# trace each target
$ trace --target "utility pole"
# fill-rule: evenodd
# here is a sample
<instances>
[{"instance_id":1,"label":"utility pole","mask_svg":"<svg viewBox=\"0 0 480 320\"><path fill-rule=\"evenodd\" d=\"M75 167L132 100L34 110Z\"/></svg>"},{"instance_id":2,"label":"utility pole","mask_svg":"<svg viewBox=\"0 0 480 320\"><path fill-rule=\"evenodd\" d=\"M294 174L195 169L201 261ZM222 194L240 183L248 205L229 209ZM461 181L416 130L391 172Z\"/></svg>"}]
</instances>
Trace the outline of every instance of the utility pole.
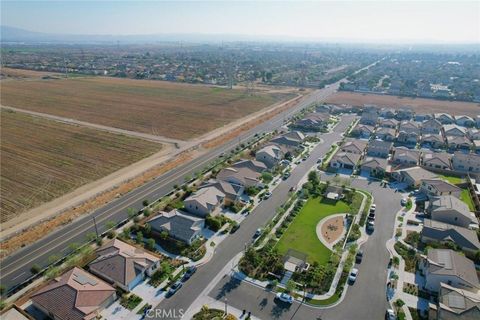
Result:
<instances>
[{"instance_id":1,"label":"utility pole","mask_svg":"<svg viewBox=\"0 0 480 320\"><path fill-rule=\"evenodd\" d=\"M228 300L225 296L225 315L229 314L227 312L227 304Z\"/></svg>"},{"instance_id":2,"label":"utility pole","mask_svg":"<svg viewBox=\"0 0 480 320\"><path fill-rule=\"evenodd\" d=\"M96 221L95 216L92 216L94 224L96 235L98 240L99 237L99 234Z\"/></svg>"}]
</instances>

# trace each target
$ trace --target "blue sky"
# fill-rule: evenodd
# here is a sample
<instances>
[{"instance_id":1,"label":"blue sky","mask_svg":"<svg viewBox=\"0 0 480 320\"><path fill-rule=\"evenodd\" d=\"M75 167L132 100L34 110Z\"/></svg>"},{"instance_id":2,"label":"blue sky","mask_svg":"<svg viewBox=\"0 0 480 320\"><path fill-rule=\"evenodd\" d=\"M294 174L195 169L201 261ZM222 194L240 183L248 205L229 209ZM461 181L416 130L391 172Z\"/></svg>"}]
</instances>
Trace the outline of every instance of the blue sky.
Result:
<instances>
[{"instance_id":1,"label":"blue sky","mask_svg":"<svg viewBox=\"0 0 480 320\"><path fill-rule=\"evenodd\" d=\"M42 32L80 34L142 34L175 33L233 34L271 36L283 36L324 40L349 40L377 42L386 40L395 41L474 42L480 42L480 2L424 2L408 1L394 2L390 1L376 2L350 1L335 2L239 1L193 2L137 1L133 2L125 1L2 1L1 24Z\"/></svg>"}]
</instances>

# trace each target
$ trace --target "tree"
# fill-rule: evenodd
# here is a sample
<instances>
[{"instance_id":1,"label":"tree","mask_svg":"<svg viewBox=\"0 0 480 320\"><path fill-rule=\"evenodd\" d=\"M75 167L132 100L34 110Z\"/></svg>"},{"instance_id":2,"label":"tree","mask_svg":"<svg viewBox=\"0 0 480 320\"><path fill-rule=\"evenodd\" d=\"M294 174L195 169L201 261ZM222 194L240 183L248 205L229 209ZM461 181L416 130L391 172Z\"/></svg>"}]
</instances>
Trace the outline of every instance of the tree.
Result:
<instances>
[{"instance_id":1,"label":"tree","mask_svg":"<svg viewBox=\"0 0 480 320\"><path fill-rule=\"evenodd\" d=\"M314 170L312 171L310 171L308 175L308 180L315 188L319 185L320 181L319 176L318 178L318 173Z\"/></svg>"},{"instance_id":2,"label":"tree","mask_svg":"<svg viewBox=\"0 0 480 320\"><path fill-rule=\"evenodd\" d=\"M60 258L60 256L55 254L53 254L49 256L48 259L48 263L51 264L59 260Z\"/></svg>"},{"instance_id":3,"label":"tree","mask_svg":"<svg viewBox=\"0 0 480 320\"><path fill-rule=\"evenodd\" d=\"M0 285L0 295L2 295L3 296L6 291L6 289L5 285Z\"/></svg>"},{"instance_id":4,"label":"tree","mask_svg":"<svg viewBox=\"0 0 480 320\"><path fill-rule=\"evenodd\" d=\"M139 230L136 234L136 242L140 244L143 243L143 233L140 231Z\"/></svg>"},{"instance_id":5,"label":"tree","mask_svg":"<svg viewBox=\"0 0 480 320\"><path fill-rule=\"evenodd\" d=\"M148 199L144 199L142 203L143 206L146 207L149 205L149 200Z\"/></svg>"},{"instance_id":6,"label":"tree","mask_svg":"<svg viewBox=\"0 0 480 320\"><path fill-rule=\"evenodd\" d=\"M30 269L31 273L33 274L37 274L41 271L41 267L37 264L33 264Z\"/></svg>"},{"instance_id":7,"label":"tree","mask_svg":"<svg viewBox=\"0 0 480 320\"><path fill-rule=\"evenodd\" d=\"M110 220L106 222L105 225L108 230L115 228L116 224L116 222L112 220Z\"/></svg>"},{"instance_id":8,"label":"tree","mask_svg":"<svg viewBox=\"0 0 480 320\"><path fill-rule=\"evenodd\" d=\"M81 246L78 243L74 242L72 244L71 242L68 246L68 248L71 250L69 251L74 251L79 250L77 249Z\"/></svg>"},{"instance_id":9,"label":"tree","mask_svg":"<svg viewBox=\"0 0 480 320\"><path fill-rule=\"evenodd\" d=\"M292 293L296 288L296 284L293 280L289 280L286 284L286 290L288 293Z\"/></svg>"},{"instance_id":10,"label":"tree","mask_svg":"<svg viewBox=\"0 0 480 320\"><path fill-rule=\"evenodd\" d=\"M147 225L146 223L143 227L143 231L145 232L145 235L149 236L151 233L151 225L147 223Z\"/></svg>"},{"instance_id":11,"label":"tree","mask_svg":"<svg viewBox=\"0 0 480 320\"><path fill-rule=\"evenodd\" d=\"M131 208L129 208L128 207L127 212L129 219L132 219L136 214L135 209Z\"/></svg>"},{"instance_id":12,"label":"tree","mask_svg":"<svg viewBox=\"0 0 480 320\"><path fill-rule=\"evenodd\" d=\"M86 237L89 242L92 241L96 240L97 236L95 232L88 232L86 235Z\"/></svg>"},{"instance_id":13,"label":"tree","mask_svg":"<svg viewBox=\"0 0 480 320\"><path fill-rule=\"evenodd\" d=\"M160 239L165 240L167 240L169 236L169 233L166 231L162 231L160 234Z\"/></svg>"},{"instance_id":14,"label":"tree","mask_svg":"<svg viewBox=\"0 0 480 320\"><path fill-rule=\"evenodd\" d=\"M149 238L146 242L146 245L147 249L152 250L152 252L155 248L155 244L156 244L154 239L153 238Z\"/></svg>"}]
</instances>

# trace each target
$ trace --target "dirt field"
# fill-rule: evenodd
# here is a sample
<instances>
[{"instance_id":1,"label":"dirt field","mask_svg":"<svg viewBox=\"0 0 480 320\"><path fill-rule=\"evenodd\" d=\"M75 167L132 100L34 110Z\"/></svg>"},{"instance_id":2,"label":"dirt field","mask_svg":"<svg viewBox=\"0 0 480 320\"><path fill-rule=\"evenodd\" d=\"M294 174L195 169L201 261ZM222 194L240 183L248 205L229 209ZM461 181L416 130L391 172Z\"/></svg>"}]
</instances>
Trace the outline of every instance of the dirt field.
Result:
<instances>
[{"instance_id":1,"label":"dirt field","mask_svg":"<svg viewBox=\"0 0 480 320\"><path fill-rule=\"evenodd\" d=\"M454 115L467 115L475 117L480 114L480 104L478 103L448 101L431 99L415 98L401 97L385 95L366 94L340 91L327 99L326 103L358 105L369 104L375 104L381 106L398 107L408 105L412 107L416 112L423 113L430 113L445 112Z\"/></svg>"},{"instance_id":2,"label":"dirt field","mask_svg":"<svg viewBox=\"0 0 480 320\"><path fill-rule=\"evenodd\" d=\"M50 72L44 72L28 70L7 68L3 67L0 71L0 75L4 78L21 79L40 79L44 77L63 77L64 75L58 73Z\"/></svg>"},{"instance_id":3,"label":"dirt field","mask_svg":"<svg viewBox=\"0 0 480 320\"><path fill-rule=\"evenodd\" d=\"M252 95L241 89L227 89L196 85L180 84L158 81L137 80L97 77L40 80L11 80L2 82L1 105L10 106L123 129L183 140L199 136L273 104L293 97L295 95L286 93L258 91Z\"/></svg>"},{"instance_id":4,"label":"dirt field","mask_svg":"<svg viewBox=\"0 0 480 320\"><path fill-rule=\"evenodd\" d=\"M84 184L104 176L154 153L162 148L161 144L155 143L78 126L68 125L23 114L1 110L1 117L1 194L1 223L22 212L67 193Z\"/></svg>"}]
</instances>

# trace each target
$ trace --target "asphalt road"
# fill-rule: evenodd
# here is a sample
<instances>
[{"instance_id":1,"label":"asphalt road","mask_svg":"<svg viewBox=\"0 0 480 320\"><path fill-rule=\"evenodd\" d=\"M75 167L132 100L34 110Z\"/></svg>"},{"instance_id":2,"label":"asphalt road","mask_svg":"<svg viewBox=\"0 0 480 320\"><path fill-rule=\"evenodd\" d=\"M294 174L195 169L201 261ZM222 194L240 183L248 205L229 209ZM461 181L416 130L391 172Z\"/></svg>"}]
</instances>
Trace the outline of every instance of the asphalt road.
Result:
<instances>
[{"instance_id":1,"label":"asphalt road","mask_svg":"<svg viewBox=\"0 0 480 320\"><path fill-rule=\"evenodd\" d=\"M327 309L314 308L295 302L290 306L274 300L274 294L252 285L229 277L222 279L209 294L212 298L223 300L228 298L228 304L240 310L251 311L253 315L262 319L295 319L302 320L306 319L341 320L370 320L383 319L388 305L386 298L387 267L389 255L385 245L386 241L393 236L394 221L396 212L401 208L400 203L402 196L390 189L380 187L378 182L369 182L365 180L353 180L352 186L370 191L373 195L377 204L376 217L376 228L362 248L364 252L364 257L362 263L356 266L359 270L359 275L354 285L349 286L344 300L337 306ZM323 181L329 177L323 176Z\"/></svg>"},{"instance_id":2,"label":"asphalt road","mask_svg":"<svg viewBox=\"0 0 480 320\"><path fill-rule=\"evenodd\" d=\"M85 215L65 226L53 232L42 239L15 252L1 261L0 270L0 281L9 291L32 276L30 270L33 264L43 267L48 266L49 256L64 256L70 252L69 244L74 243L82 244L87 241L86 237L88 233L95 232L93 217L95 217L99 232L106 230L105 223L110 220L121 221L128 217L127 208L133 208L138 211L143 207L142 202L145 198L151 200L160 198L169 193L176 184L180 185L184 182L184 178L204 168L222 153L227 153L236 147L239 143L248 141L258 133L269 132L282 126L285 120L315 101L322 101L337 90L339 82L327 88L315 91L300 102L294 107L278 115L267 122L256 127L235 139L185 164L178 167L109 203L89 215Z\"/></svg>"},{"instance_id":3,"label":"asphalt road","mask_svg":"<svg viewBox=\"0 0 480 320\"><path fill-rule=\"evenodd\" d=\"M246 243L250 243L257 228L262 227L276 215L276 208L280 207L287 199L289 190L292 186L296 186L308 170L315 165L318 158L326 153L334 142L341 140L341 135L353 120L354 116L349 115L343 117L332 133L322 134L323 143L317 145L310 155L307 160L299 164L291 173L290 177L278 185L269 199L261 202L241 224L241 226L237 232L229 236L219 244L212 259L198 270L183 286L175 295L162 301L156 308L166 310L186 310L223 268L239 253L244 250ZM247 296L243 299L249 299L252 297ZM161 319L169 319L164 317Z\"/></svg>"}]
</instances>

